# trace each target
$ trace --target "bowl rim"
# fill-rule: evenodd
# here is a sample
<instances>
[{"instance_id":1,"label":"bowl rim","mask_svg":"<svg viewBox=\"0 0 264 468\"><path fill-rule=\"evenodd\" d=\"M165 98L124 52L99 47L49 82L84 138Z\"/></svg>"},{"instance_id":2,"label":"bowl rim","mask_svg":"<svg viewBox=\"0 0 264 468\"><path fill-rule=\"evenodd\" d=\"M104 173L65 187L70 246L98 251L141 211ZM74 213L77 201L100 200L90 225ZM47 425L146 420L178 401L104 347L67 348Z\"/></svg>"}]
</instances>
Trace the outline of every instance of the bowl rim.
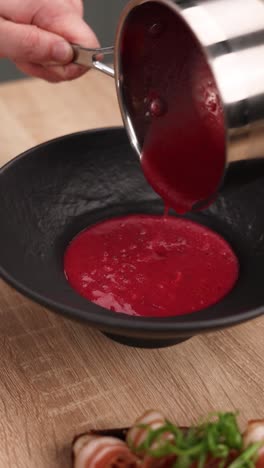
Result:
<instances>
[{"instance_id":1,"label":"bowl rim","mask_svg":"<svg viewBox=\"0 0 264 468\"><path fill-rule=\"evenodd\" d=\"M26 286L14 276L9 274L5 268L0 265L0 277L7 283L25 296L37 303L67 318L74 319L79 321L86 322L88 326L109 332L113 331L116 335L141 336L146 337L146 333L151 333L151 337L161 337L172 338L176 336L190 336L209 331L233 326L258 317L264 314L264 305L254 309L250 309L240 313L237 313L228 317L197 320L190 320L191 316L195 316L195 313L188 315L189 319L185 320L180 316L174 316L163 318L149 318L134 316L113 312L96 305L96 307L104 312L103 314L96 314L92 311L82 309L78 307L71 307L50 299L43 295ZM44 148L55 143L80 136L98 133L124 130L123 126L112 126L86 130L63 135L52 139L35 146L25 151L4 164L0 169L0 177L8 170L38 149Z\"/></svg>"}]
</instances>

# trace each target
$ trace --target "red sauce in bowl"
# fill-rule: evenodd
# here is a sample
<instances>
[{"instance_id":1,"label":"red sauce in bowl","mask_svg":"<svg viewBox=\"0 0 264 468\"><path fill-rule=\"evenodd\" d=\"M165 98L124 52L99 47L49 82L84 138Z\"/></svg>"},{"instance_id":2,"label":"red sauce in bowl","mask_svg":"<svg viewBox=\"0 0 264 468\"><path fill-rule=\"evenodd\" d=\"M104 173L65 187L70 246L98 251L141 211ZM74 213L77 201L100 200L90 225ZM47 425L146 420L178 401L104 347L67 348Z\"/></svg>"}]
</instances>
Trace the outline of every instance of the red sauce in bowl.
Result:
<instances>
[{"instance_id":1,"label":"red sauce in bowl","mask_svg":"<svg viewBox=\"0 0 264 468\"><path fill-rule=\"evenodd\" d=\"M209 229L193 222L181 218L143 215L132 215L102 222L83 231L71 242L66 251L64 261L65 274L71 286L80 294L87 299L107 309L132 315L151 317L162 317L188 314L205 308L219 301L233 288L238 276L238 261L233 251L224 239Z\"/></svg>"},{"instance_id":2,"label":"red sauce in bowl","mask_svg":"<svg viewBox=\"0 0 264 468\"><path fill-rule=\"evenodd\" d=\"M165 203L180 213L190 211L214 196L221 182L225 165L225 132L224 117L218 90L211 71L198 43L184 22L169 8L154 2L149 2L133 10L127 20L121 37L120 62L123 98L141 150L141 163L146 178ZM69 246L65 254L65 273L71 286L85 298L107 309L132 315L151 317L162 317L189 314L213 305L224 297L233 288L238 276L238 261L233 251L224 239L207 228L184 219L169 217L135 215L106 221L91 227L78 235Z\"/></svg>"}]
</instances>

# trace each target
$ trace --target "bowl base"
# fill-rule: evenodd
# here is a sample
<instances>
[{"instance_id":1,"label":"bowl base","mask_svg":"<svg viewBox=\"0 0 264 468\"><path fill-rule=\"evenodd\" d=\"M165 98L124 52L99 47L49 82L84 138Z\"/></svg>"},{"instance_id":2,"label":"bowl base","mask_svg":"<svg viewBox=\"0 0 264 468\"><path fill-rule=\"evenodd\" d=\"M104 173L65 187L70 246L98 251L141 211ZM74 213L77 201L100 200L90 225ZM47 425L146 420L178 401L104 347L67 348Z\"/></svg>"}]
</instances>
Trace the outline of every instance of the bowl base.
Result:
<instances>
[{"instance_id":1,"label":"bowl base","mask_svg":"<svg viewBox=\"0 0 264 468\"><path fill-rule=\"evenodd\" d=\"M168 347L176 345L181 343L191 338L192 337L188 337L169 339L143 339L145 338L140 339L135 337L129 337L116 335L107 333L103 333L106 337L121 344L131 347L150 349L155 349Z\"/></svg>"}]
</instances>

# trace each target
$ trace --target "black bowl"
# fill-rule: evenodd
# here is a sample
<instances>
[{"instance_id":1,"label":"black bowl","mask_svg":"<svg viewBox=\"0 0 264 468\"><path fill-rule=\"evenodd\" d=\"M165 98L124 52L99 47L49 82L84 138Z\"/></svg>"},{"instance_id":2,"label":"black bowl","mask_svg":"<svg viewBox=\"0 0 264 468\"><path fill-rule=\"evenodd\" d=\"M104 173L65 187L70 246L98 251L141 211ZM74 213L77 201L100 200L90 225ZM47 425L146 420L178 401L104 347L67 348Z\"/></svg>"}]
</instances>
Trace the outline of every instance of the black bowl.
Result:
<instances>
[{"instance_id":1,"label":"black bowl","mask_svg":"<svg viewBox=\"0 0 264 468\"><path fill-rule=\"evenodd\" d=\"M240 261L240 277L234 289L220 303L188 316L153 319L133 317L108 311L82 298L67 283L63 270L63 256L65 248L73 237L85 227L104 219L130 213L163 213L162 202L145 181L140 166L123 129L104 129L74 134L51 141L30 150L13 160L0 170L0 217L1 221L0 240L0 275L17 290L39 303L67 317L84 321L90 326L97 328L119 342L134 346L159 347L175 344L197 334L219 329L240 323L263 314L264 294L264 162L260 160L233 164L227 174L225 185L218 199L209 209L189 217L217 231L231 244Z\"/></svg>"}]
</instances>

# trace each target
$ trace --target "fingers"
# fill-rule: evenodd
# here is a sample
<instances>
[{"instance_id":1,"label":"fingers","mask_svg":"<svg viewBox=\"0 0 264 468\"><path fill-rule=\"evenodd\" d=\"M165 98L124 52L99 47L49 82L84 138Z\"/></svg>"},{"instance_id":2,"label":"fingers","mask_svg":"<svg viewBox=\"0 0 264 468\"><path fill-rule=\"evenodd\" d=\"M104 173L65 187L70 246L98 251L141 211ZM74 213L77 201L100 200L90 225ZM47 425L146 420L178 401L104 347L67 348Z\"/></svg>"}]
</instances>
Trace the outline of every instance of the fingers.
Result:
<instances>
[{"instance_id":1,"label":"fingers","mask_svg":"<svg viewBox=\"0 0 264 468\"><path fill-rule=\"evenodd\" d=\"M0 0L0 16L5 18L16 23L30 24L35 24L34 19L39 12L43 12L48 18L52 12L64 14L66 12L71 12L77 14L82 17L83 15L83 0L37 0Z\"/></svg>"},{"instance_id":2,"label":"fingers","mask_svg":"<svg viewBox=\"0 0 264 468\"><path fill-rule=\"evenodd\" d=\"M60 14L54 12L50 12L50 16L46 15L44 10L42 10L36 16L34 21L39 27L52 32L64 38L68 41L72 43L80 44L89 48L95 48L99 47L99 43L97 38L95 34L85 21L81 18L79 14L72 12L64 12Z\"/></svg>"},{"instance_id":3,"label":"fingers","mask_svg":"<svg viewBox=\"0 0 264 468\"><path fill-rule=\"evenodd\" d=\"M83 0L70 0L71 3L76 12L81 16L83 16L84 8L83 4Z\"/></svg>"},{"instance_id":4,"label":"fingers","mask_svg":"<svg viewBox=\"0 0 264 468\"><path fill-rule=\"evenodd\" d=\"M80 77L86 73L87 72L87 68L83 66L81 66L71 63L71 64L64 66L52 66L48 67L49 71L56 75L59 79L61 81L68 81L73 80Z\"/></svg>"},{"instance_id":5,"label":"fingers","mask_svg":"<svg viewBox=\"0 0 264 468\"><path fill-rule=\"evenodd\" d=\"M64 38L71 43L80 44L90 48L95 48L99 47L99 43L94 33L91 29L79 15L71 13L71 14L65 13L59 16L50 12L49 20L48 22L47 16L42 13L34 18L40 28L51 31ZM57 68L56 73L60 76L62 80L71 80L81 76L88 70L86 68L71 64L70 64L62 69Z\"/></svg>"},{"instance_id":6,"label":"fingers","mask_svg":"<svg viewBox=\"0 0 264 468\"><path fill-rule=\"evenodd\" d=\"M72 80L77 78L83 75L87 70L85 67L78 66L73 64L71 64L64 66L47 66L47 67L40 65L20 62L16 62L16 66L24 73L33 77L40 78L52 83L57 83L59 82Z\"/></svg>"},{"instance_id":7,"label":"fingers","mask_svg":"<svg viewBox=\"0 0 264 468\"><path fill-rule=\"evenodd\" d=\"M19 0L14 0L10 3L0 0L0 57L6 57L15 62L18 68L27 74L53 82L78 78L86 72L87 68L72 64L74 54L70 43L78 43L90 48L97 48L99 44L95 34L82 18L83 10L83 0L42 0L36 4L35 0L27 0L24 4Z\"/></svg>"},{"instance_id":8,"label":"fingers","mask_svg":"<svg viewBox=\"0 0 264 468\"><path fill-rule=\"evenodd\" d=\"M16 64L17 68L27 75L34 77L43 79L51 83L57 83L59 82L63 80L59 78L56 73L47 69L41 65L31 64L30 63L16 62Z\"/></svg>"},{"instance_id":9,"label":"fingers","mask_svg":"<svg viewBox=\"0 0 264 468\"><path fill-rule=\"evenodd\" d=\"M4 19L0 17L0 55L8 58L14 61L25 62L40 64L52 63L65 64L70 63L73 59L73 53L72 48L68 42L58 35L53 33L42 30L36 26L20 24L17 24Z\"/></svg>"}]
</instances>

